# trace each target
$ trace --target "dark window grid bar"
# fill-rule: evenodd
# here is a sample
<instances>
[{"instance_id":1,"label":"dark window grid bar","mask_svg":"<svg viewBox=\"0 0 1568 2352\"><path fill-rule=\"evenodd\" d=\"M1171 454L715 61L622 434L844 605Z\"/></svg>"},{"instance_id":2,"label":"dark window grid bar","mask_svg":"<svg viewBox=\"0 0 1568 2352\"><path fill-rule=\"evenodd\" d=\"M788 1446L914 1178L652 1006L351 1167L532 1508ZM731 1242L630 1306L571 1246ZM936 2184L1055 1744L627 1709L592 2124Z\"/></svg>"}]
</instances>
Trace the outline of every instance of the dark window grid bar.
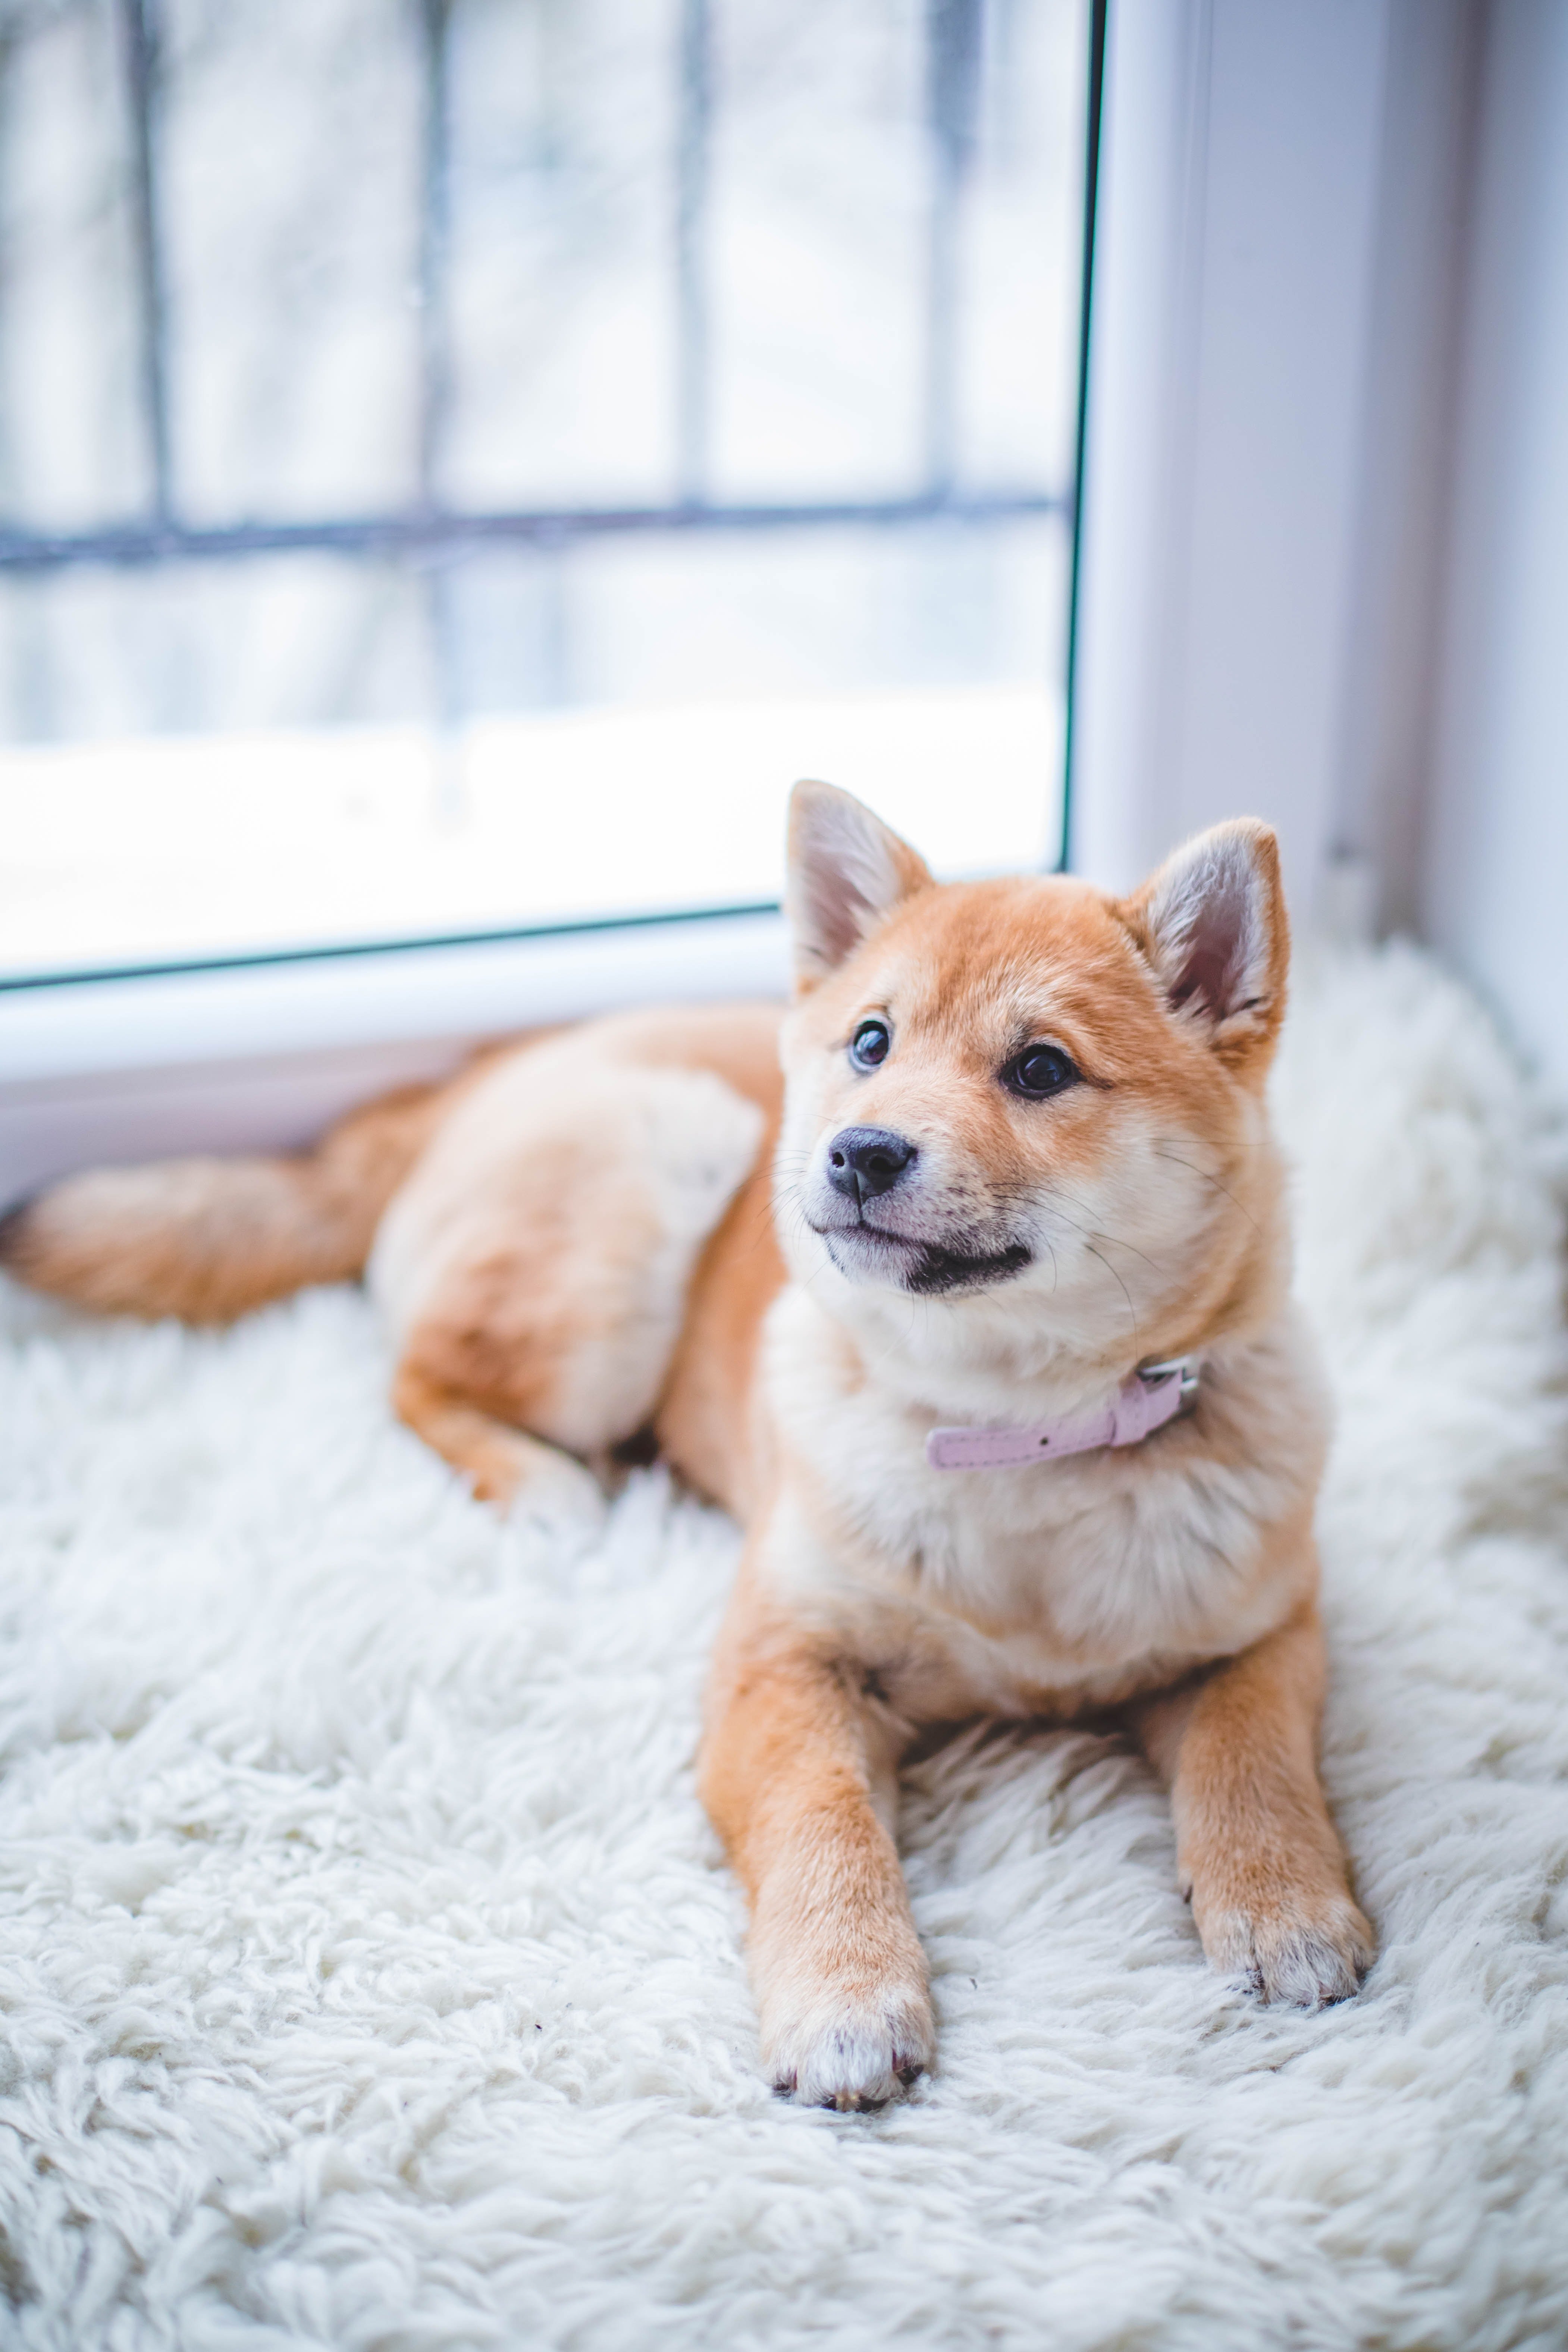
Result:
<instances>
[{"instance_id":1,"label":"dark window grid bar","mask_svg":"<svg viewBox=\"0 0 1568 2352\"><path fill-rule=\"evenodd\" d=\"M962 237L964 197L975 152L984 0L926 0L926 121L931 178L925 289L925 467L930 491L938 496L950 490L957 475L960 440L959 372L962 330Z\"/></svg>"},{"instance_id":2,"label":"dark window grid bar","mask_svg":"<svg viewBox=\"0 0 1568 2352\"><path fill-rule=\"evenodd\" d=\"M675 234L677 320L677 485L682 502L697 506L703 499L708 483L710 381L706 230L712 96L712 36L709 0L682 0L679 44Z\"/></svg>"},{"instance_id":3,"label":"dark window grid bar","mask_svg":"<svg viewBox=\"0 0 1568 2352\"><path fill-rule=\"evenodd\" d=\"M0 530L0 571L39 573L89 563L132 568L179 561L203 562L289 553L332 553L353 558L450 561L484 547L512 544L558 550L593 539L657 534L765 532L841 528L902 528L942 522L981 527L1053 515L1071 520L1072 496L1026 489L994 493L920 494L903 499L765 504L681 505L483 513L415 510L381 516L205 526L132 525L73 534L48 535Z\"/></svg>"},{"instance_id":4,"label":"dark window grid bar","mask_svg":"<svg viewBox=\"0 0 1568 2352\"><path fill-rule=\"evenodd\" d=\"M155 120L160 100L162 36L157 0L120 0L122 58L132 136L132 207L142 418L151 463L153 512L161 526L172 522L174 508L167 360L167 306L161 237Z\"/></svg>"},{"instance_id":5,"label":"dark window grid bar","mask_svg":"<svg viewBox=\"0 0 1568 2352\"><path fill-rule=\"evenodd\" d=\"M416 485L417 512L438 520L440 467L453 395L447 274L450 244L451 160L449 44L451 0L418 0L423 100L417 268L419 366ZM461 717L459 656L449 548L437 539L424 551L423 602L433 693L433 721L440 751L437 815L450 823L461 815L462 774L452 742Z\"/></svg>"},{"instance_id":6,"label":"dark window grid bar","mask_svg":"<svg viewBox=\"0 0 1568 2352\"><path fill-rule=\"evenodd\" d=\"M416 491L420 507L434 511L437 502L438 470L451 397L446 286L450 222L450 131L448 58L449 0L419 0L423 107L417 278L420 369Z\"/></svg>"}]
</instances>

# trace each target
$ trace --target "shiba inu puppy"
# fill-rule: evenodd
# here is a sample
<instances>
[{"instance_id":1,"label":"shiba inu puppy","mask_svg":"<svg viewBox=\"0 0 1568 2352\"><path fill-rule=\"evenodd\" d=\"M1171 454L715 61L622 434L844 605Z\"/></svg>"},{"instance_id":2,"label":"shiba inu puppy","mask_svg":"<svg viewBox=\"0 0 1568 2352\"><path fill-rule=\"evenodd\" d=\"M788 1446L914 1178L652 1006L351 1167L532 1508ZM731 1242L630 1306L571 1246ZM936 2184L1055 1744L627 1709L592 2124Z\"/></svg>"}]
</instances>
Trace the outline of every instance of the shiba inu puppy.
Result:
<instances>
[{"instance_id":1,"label":"shiba inu puppy","mask_svg":"<svg viewBox=\"0 0 1568 2352\"><path fill-rule=\"evenodd\" d=\"M703 1798L746 1889L764 2063L782 2091L843 2109L878 2105L934 2060L932 2008L895 1846L898 1762L919 1731L981 1715L1067 1718L1119 1710L1171 1789L1181 1880L1209 1958L1271 1998L1315 2005L1353 1993L1373 1951L1321 1790L1314 1751L1324 1676L1312 1522L1326 1425L1312 1347L1289 1300L1289 1239L1263 1089L1285 1004L1288 931L1272 834L1246 821L1199 836L1124 901L1063 877L938 887L917 854L848 795L810 783L792 802L788 901L798 978L794 1006L630 1013L489 1052L450 1084L371 1106L300 1160L192 1161L68 1179L4 1221L0 1259L25 1281L100 1307L215 1320L300 1285L367 1270L398 1344L397 1411L487 1497L532 1510L597 1500L588 1465L648 1427L682 1474L743 1519L748 1545L714 1663L700 1766Z\"/></svg>"}]
</instances>

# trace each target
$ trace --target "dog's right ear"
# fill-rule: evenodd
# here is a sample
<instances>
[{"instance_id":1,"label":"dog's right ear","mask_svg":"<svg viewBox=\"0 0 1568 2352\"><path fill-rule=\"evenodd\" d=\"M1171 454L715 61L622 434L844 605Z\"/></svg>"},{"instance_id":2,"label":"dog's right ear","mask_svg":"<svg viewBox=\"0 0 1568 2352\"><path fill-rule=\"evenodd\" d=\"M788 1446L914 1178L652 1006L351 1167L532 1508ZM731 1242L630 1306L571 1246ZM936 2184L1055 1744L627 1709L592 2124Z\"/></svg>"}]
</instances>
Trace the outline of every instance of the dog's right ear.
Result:
<instances>
[{"instance_id":1,"label":"dog's right ear","mask_svg":"<svg viewBox=\"0 0 1568 2352\"><path fill-rule=\"evenodd\" d=\"M1277 840L1272 829L1257 819L1239 819L1215 826L1179 847L1138 891L1116 909L1148 961L1173 1013L1196 1026L1221 1059L1237 1068L1268 1059L1284 1014L1289 941Z\"/></svg>"},{"instance_id":2,"label":"dog's right ear","mask_svg":"<svg viewBox=\"0 0 1568 2352\"><path fill-rule=\"evenodd\" d=\"M797 992L805 993L839 965L900 902L934 882L921 856L852 795L823 782L805 781L794 786L789 809L785 908L792 931Z\"/></svg>"}]
</instances>

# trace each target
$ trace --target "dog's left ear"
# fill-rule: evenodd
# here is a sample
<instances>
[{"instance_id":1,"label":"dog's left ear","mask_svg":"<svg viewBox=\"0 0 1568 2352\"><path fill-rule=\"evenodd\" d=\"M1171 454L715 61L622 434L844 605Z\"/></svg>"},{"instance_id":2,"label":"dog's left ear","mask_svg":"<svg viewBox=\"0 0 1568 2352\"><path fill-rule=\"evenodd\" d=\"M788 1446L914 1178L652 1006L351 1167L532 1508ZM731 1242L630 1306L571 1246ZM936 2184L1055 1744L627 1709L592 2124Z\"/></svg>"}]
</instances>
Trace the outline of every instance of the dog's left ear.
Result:
<instances>
[{"instance_id":1,"label":"dog's left ear","mask_svg":"<svg viewBox=\"0 0 1568 2352\"><path fill-rule=\"evenodd\" d=\"M1200 834L1172 855L1149 880L1117 909L1152 968L1173 1011L1201 1024L1216 1055L1237 1068L1271 1046L1284 1013L1289 943L1277 838L1272 829L1256 819L1238 819Z\"/></svg>"},{"instance_id":2,"label":"dog's left ear","mask_svg":"<svg viewBox=\"0 0 1568 2352\"><path fill-rule=\"evenodd\" d=\"M800 782L794 788L789 805L786 904L794 944L797 990L804 994L843 962L900 903L934 880L921 856L854 796L824 782Z\"/></svg>"}]
</instances>

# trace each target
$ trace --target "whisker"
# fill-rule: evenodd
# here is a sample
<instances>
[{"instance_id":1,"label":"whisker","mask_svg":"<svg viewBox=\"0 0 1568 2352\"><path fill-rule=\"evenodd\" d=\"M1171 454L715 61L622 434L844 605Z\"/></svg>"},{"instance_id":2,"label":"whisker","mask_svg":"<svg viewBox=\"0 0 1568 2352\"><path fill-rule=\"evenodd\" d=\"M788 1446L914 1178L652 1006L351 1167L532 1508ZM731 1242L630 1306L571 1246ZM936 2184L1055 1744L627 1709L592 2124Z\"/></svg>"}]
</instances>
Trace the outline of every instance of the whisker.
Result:
<instances>
[{"instance_id":1,"label":"whisker","mask_svg":"<svg viewBox=\"0 0 1568 2352\"><path fill-rule=\"evenodd\" d=\"M1141 1344L1141 1328L1136 1310L1130 1292L1124 1280L1114 1267L1091 1243L1087 1243L1089 1253L1099 1260L1121 1287L1131 1318L1135 1346Z\"/></svg>"},{"instance_id":2,"label":"whisker","mask_svg":"<svg viewBox=\"0 0 1568 2352\"><path fill-rule=\"evenodd\" d=\"M1209 1184L1229 1201L1237 1211L1261 1237L1261 1227L1227 1188L1207 1171L1180 1155L1156 1145L1156 1154L1187 1169Z\"/></svg>"},{"instance_id":3,"label":"whisker","mask_svg":"<svg viewBox=\"0 0 1568 2352\"><path fill-rule=\"evenodd\" d=\"M1077 1231L1085 1235L1087 1241L1100 1240L1112 1246L1122 1248L1141 1257L1157 1274L1162 1270L1155 1260L1136 1246L1096 1229L1081 1225L1063 1213L1065 1221Z\"/></svg>"}]
</instances>

